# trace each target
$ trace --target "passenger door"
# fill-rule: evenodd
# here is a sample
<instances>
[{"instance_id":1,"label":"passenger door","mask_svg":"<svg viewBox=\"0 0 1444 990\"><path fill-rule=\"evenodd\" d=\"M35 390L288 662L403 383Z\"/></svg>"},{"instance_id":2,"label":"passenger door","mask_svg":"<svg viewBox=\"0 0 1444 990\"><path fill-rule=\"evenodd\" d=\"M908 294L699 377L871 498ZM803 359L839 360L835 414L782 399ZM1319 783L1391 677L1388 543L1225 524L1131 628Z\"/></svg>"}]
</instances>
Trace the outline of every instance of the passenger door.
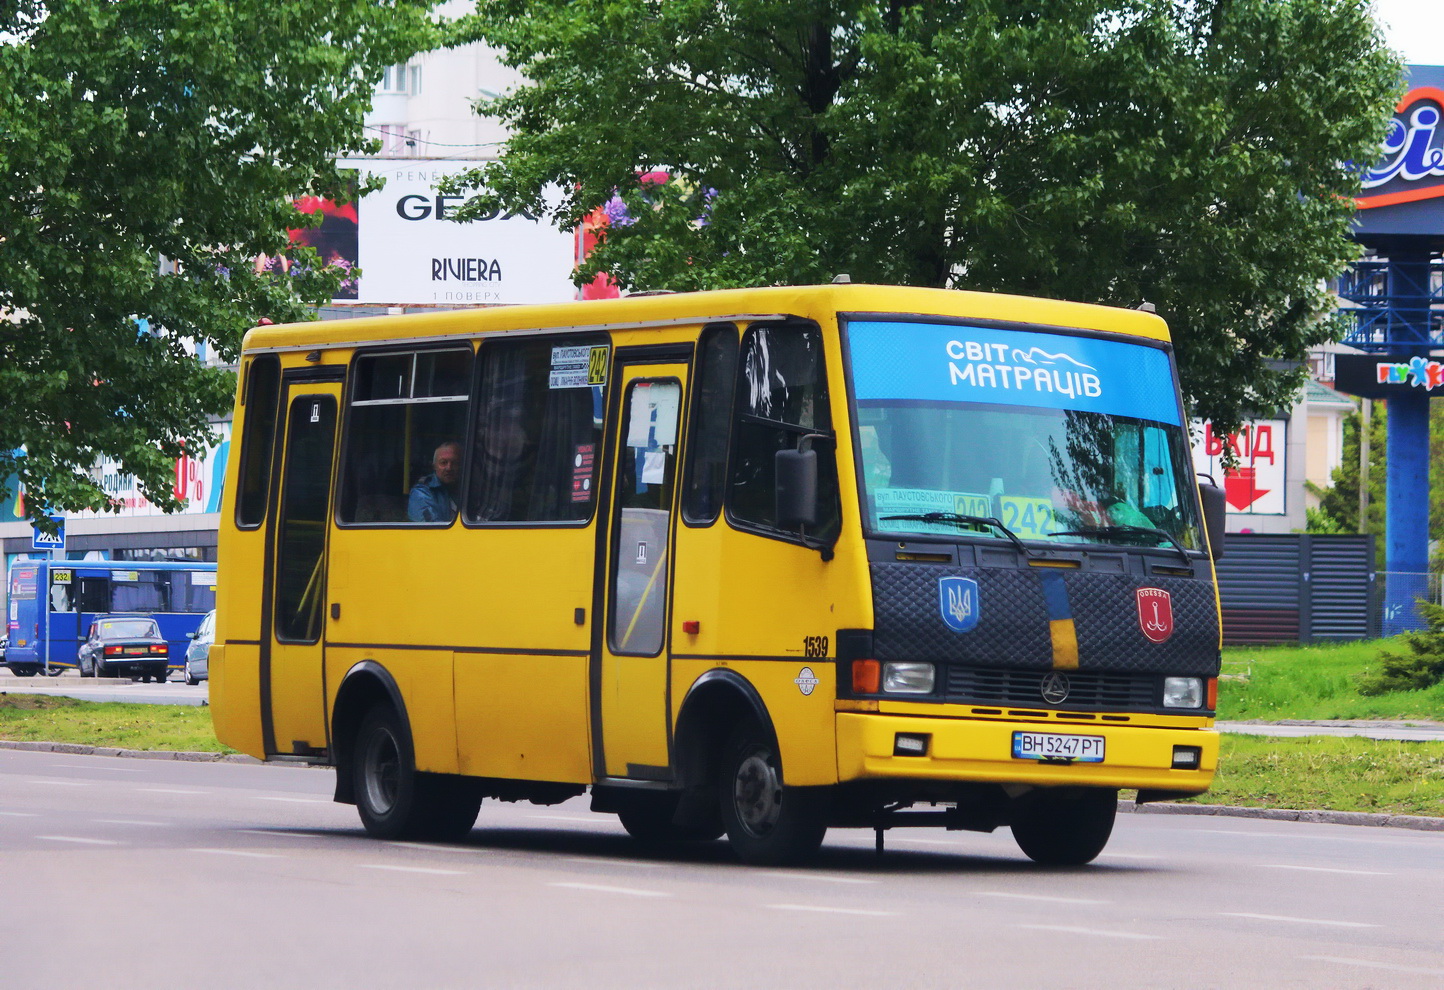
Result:
<instances>
[{"instance_id":1,"label":"passenger door","mask_svg":"<svg viewBox=\"0 0 1444 990\"><path fill-rule=\"evenodd\" d=\"M592 684L598 694L593 707L600 717L600 732L594 727L596 775L660 781L670 778L670 645L668 633L681 423L688 364L625 362L620 357L612 380L619 387L620 410L612 448L610 506L604 555L606 576L600 608L600 679Z\"/></svg>"},{"instance_id":2,"label":"passenger door","mask_svg":"<svg viewBox=\"0 0 1444 990\"><path fill-rule=\"evenodd\" d=\"M290 381L283 383L284 437L278 481L279 499L269 518L260 672L264 742L267 754L307 755L327 748L323 647L325 621L327 540L331 513L333 468L341 384Z\"/></svg>"}]
</instances>

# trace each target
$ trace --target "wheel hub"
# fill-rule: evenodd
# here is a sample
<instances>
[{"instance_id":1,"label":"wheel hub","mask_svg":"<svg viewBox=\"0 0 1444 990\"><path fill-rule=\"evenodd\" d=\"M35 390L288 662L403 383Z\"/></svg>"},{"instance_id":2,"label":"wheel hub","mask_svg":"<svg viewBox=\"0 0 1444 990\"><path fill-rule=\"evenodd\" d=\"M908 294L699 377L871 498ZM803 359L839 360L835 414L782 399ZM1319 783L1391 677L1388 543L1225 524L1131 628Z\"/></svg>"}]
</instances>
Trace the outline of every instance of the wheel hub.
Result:
<instances>
[{"instance_id":1,"label":"wheel hub","mask_svg":"<svg viewBox=\"0 0 1444 990\"><path fill-rule=\"evenodd\" d=\"M764 754L754 753L742 761L738 767L734 781L734 805L739 822L753 835L763 835L769 832L776 824L780 815L782 788L776 769L768 762Z\"/></svg>"},{"instance_id":2,"label":"wheel hub","mask_svg":"<svg viewBox=\"0 0 1444 990\"><path fill-rule=\"evenodd\" d=\"M377 732L370 739L363 757L364 779L369 804L377 813L384 814L390 811L396 800L400 771L399 753L394 739L389 732Z\"/></svg>"}]
</instances>

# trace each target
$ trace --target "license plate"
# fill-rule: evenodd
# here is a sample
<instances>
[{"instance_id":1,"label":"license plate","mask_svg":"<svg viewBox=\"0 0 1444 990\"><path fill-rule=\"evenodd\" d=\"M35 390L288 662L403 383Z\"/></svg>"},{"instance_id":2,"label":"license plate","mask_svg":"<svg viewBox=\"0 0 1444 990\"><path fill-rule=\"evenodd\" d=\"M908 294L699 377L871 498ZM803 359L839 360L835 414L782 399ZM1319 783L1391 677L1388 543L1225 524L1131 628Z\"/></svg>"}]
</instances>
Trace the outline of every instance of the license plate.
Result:
<instances>
[{"instance_id":1,"label":"license plate","mask_svg":"<svg viewBox=\"0 0 1444 990\"><path fill-rule=\"evenodd\" d=\"M1017 759L1046 760L1069 760L1081 762L1104 762L1105 737L1019 731L1013 733L1012 756Z\"/></svg>"}]
</instances>

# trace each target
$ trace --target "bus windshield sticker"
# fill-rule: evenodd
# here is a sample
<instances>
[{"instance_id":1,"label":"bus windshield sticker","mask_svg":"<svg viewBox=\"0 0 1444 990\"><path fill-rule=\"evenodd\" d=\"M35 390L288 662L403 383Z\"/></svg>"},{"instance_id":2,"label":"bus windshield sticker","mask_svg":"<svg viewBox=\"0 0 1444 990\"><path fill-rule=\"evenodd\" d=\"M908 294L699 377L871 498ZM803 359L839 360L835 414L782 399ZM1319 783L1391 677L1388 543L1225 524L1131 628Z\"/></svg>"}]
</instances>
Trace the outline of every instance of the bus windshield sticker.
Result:
<instances>
[{"instance_id":1,"label":"bus windshield sticker","mask_svg":"<svg viewBox=\"0 0 1444 990\"><path fill-rule=\"evenodd\" d=\"M607 346L582 345L578 346L554 346L551 351L551 362L548 388L553 389L583 388L595 385L605 384L607 364Z\"/></svg>"},{"instance_id":2,"label":"bus windshield sticker","mask_svg":"<svg viewBox=\"0 0 1444 990\"><path fill-rule=\"evenodd\" d=\"M194 571L190 573L190 584L198 586L216 586L216 575L214 571Z\"/></svg>"},{"instance_id":3,"label":"bus windshield sticker","mask_svg":"<svg viewBox=\"0 0 1444 990\"><path fill-rule=\"evenodd\" d=\"M72 571L65 569L56 569L51 572L52 578L52 584L70 584L72 580Z\"/></svg>"},{"instance_id":4,"label":"bus windshield sticker","mask_svg":"<svg viewBox=\"0 0 1444 990\"><path fill-rule=\"evenodd\" d=\"M916 515L932 512L980 516L994 516L990 497L984 493L955 492L924 489L880 488L872 491L878 522L885 522L889 516ZM931 532L956 534L958 530L955 524L943 522L932 523L911 519L904 528L911 532Z\"/></svg>"},{"instance_id":5,"label":"bus windshield sticker","mask_svg":"<svg viewBox=\"0 0 1444 990\"><path fill-rule=\"evenodd\" d=\"M855 394L859 402L893 400L971 402L1100 413L1176 425L1182 423L1167 352L1156 347L1095 337L945 324L859 321L848 325Z\"/></svg>"},{"instance_id":6,"label":"bus windshield sticker","mask_svg":"<svg viewBox=\"0 0 1444 990\"><path fill-rule=\"evenodd\" d=\"M139 582L139 572L130 570L122 571L118 570L111 573L114 582Z\"/></svg>"},{"instance_id":7,"label":"bus windshield sticker","mask_svg":"<svg viewBox=\"0 0 1444 990\"><path fill-rule=\"evenodd\" d=\"M595 444L577 444L574 455L571 501L576 503L591 501L591 484L595 454Z\"/></svg>"}]
</instances>

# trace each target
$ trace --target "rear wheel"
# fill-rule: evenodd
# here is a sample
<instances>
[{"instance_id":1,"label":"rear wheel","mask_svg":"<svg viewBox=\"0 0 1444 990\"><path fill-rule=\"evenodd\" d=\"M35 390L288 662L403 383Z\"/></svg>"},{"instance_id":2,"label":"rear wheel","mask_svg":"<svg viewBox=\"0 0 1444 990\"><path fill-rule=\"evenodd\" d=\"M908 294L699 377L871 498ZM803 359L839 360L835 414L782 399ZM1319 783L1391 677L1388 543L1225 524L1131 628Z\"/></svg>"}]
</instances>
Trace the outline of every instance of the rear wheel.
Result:
<instances>
[{"instance_id":1,"label":"rear wheel","mask_svg":"<svg viewBox=\"0 0 1444 990\"><path fill-rule=\"evenodd\" d=\"M771 734L753 720L740 724L732 733L723 751L718 797L722 820L731 846L743 862L762 865L778 865L803 861L817 853L826 832L827 792L820 788L797 788L784 785L778 748Z\"/></svg>"},{"instance_id":2,"label":"rear wheel","mask_svg":"<svg viewBox=\"0 0 1444 990\"><path fill-rule=\"evenodd\" d=\"M387 705L377 705L365 717L357 734L351 768L358 812L368 833L384 839L416 838L449 841L463 838L473 827L480 807L480 798L460 782L416 771L411 741L395 710Z\"/></svg>"},{"instance_id":3,"label":"rear wheel","mask_svg":"<svg viewBox=\"0 0 1444 990\"><path fill-rule=\"evenodd\" d=\"M36 669L31 667L11 667L12 673L18 677L31 677L36 675Z\"/></svg>"},{"instance_id":4,"label":"rear wheel","mask_svg":"<svg viewBox=\"0 0 1444 990\"><path fill-rule=\"evenodd\" d=\"M1088 789L1080 791L1037 790L1019 800L1011 827L1017 844L1030 859L1047 866L1079 866L1092 861L1107 844L1116 817L1117 791L1105 789Z\"/></svg>"}]
</instances>

